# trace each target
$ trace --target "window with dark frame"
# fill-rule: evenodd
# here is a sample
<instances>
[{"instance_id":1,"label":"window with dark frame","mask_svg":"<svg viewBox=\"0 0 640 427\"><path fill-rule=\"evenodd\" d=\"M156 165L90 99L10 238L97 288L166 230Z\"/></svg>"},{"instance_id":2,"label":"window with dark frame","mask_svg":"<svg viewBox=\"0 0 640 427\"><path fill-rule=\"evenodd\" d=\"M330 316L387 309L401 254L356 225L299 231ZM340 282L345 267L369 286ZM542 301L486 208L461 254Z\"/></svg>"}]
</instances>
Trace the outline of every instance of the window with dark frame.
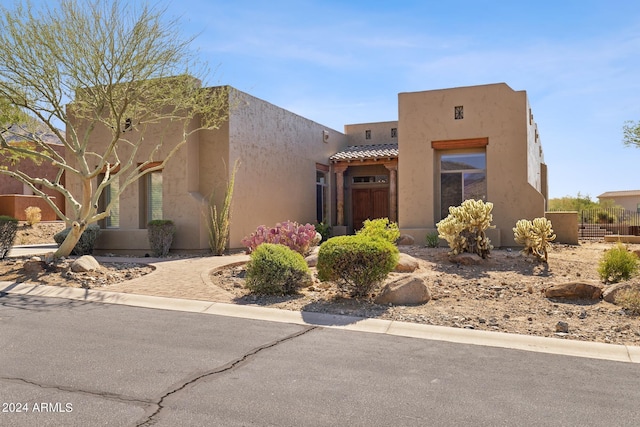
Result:
<instances>
[{"instance_id":1,"label":"window with dark frame","mask_svg":"<svg viewBox=\"0 0 640 427\"><path fill-rule=\"evenodd\" d=\"M365 138L366 140L370 140L371 138L371 130L365 130Z\"/></svg>"},{"instance_id":2,"label":"window with dark frame","mask_svg":"<svg viewBox=\"0 0 640 427\"><path fill-rule=\"evenodd\" d=\"M391 138L397 138L397 128L391 128Z\"/></svg>"},{"instance_id":3,"label":"window with dark frame","mask_svg":"<svg viewBox=\"0 0 640 427\"><path fill-rule=\"evenodd\" d=\"M454 109L454 118L455 120L459 120L464 118L463 107L464 106L455 106Z\"/></svg>"}]
</instances>

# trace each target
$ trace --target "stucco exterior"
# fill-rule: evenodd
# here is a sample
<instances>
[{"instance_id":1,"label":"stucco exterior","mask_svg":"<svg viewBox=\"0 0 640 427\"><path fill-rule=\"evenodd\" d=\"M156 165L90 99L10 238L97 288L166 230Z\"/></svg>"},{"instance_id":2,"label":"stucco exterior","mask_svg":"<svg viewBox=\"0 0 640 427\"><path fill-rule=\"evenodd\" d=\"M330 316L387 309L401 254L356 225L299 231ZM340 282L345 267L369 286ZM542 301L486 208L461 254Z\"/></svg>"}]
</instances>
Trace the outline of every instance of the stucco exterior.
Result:
<instances>
[{"instance_id":1,"label":"stucco exterior","mask_svg":"<svg viewBox=\"0 0 640 427\"><path fill-rule=\"evenodd\" d=\"M178 230L171 250L208 250L208 240L204 212L209 195L221 206L230 171L237 159L240 165L235 180L229 247L240 248L242 239L262 224L271 226L283 220L314 223L319 211L323 211L325 220L333 226L334 234L352 233L368 214L361 197L377 201L376 210L397 221L402 231L413 234L419 244L440 219L439 156L447 152L460 153L481 151L486 154L486 200L494 203L494 223L498 227L489 234L495 246L514 244L511 229L517 220L544 216L546 195L546 169L537 129L524 91L514 91L505 84L398 94L398 121L344 125L344 133L334 130L240 91L231 90L229 118L220 129L195 132L162 170L162 216L175 222ZM119 228L105 228L97 243L97 250L137 252L148 251L144 210L143 183L131 185L121 194ZM164 138L168 143L152 160L162 162L173 142L181 139L182 125L166 126L158 124L145 130L145 140L151 142L136 155L141 161L147 159L155 141ZM92 136L92 144L99 146L109 140L109 131L97 129ZM454 106L464 106L464 120L453 120ZM465 148L468 140L485 141L481 148ZM325 193L323 209L318 209L319 183ZM66 182L76 195L80 186L71 179Z\"/></svg>"},{"instance_id":2,"label":"stucco exterior","mask_svg":"<svg viewBox=\"0 0 640 427\"><path fill-rule=\"evenodd\" d=\"M443 154L486 153L486 201L493 203L493 223L497 228L487 233L495 246L515 246L512 229L519 219L531 219L544 216L547 194L546 169L537 129L525 92L512 90L506 83L399 94L399 140L398 187L399 224L403 231L414 235L417 241L422 241L427 233L435 231L436 223L441 220L439 156ZM462 118L456 119L456 107L462 107Z\"/></svg>"},{"instance_id":3,"label":"stucco exterior","mask_svg":"<svg viewBox=\"0 0 640 427\"><path fill-rule=\"evenodd\" d=\"M614 204L619 206L629 211L636 212L640 212L640 190L630 190L626 191L614 191L606 192L598 196L598 198L601 202L606 201L610 201Z\"/></svg>"},{"instance_id":4,"label":"stucco exterior","mask_svg":"<svg viewBox=\"0 0 640 427\"><path fill-rule=\"evenodd\" d=\"M53 209L42 199L38 196L33 196L33 190L16 179L6 175L0 174L0 195L7 196L0 199L0 215L9 215L21 220L25 219L24 209L29 206L41 207L42 221L51 221L56 219L57 217ZM14 165L9 161L0 157L0 166L6 167L10 170L20 170L29 176L43 178L54 182L58 172L58 168L50 163L44 162L37 163L29 159L23 159ZM58 192L39 185L38 188L51 197L55 204L64 212L65 206L64 197ZM63 145L55 143L48 143L49 147L53 150L62 155L65 151ZM64 175L62 181L64 184Z\"/></svg>"}]
</instances>

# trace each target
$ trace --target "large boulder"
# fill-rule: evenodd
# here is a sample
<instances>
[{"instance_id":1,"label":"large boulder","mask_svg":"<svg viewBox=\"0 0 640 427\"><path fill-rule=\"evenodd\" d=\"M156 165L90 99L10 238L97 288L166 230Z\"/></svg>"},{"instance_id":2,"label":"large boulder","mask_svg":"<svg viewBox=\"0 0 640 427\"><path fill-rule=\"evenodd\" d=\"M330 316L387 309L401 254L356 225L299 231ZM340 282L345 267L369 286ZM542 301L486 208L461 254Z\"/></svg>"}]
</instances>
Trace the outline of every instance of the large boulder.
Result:
<instances>
[{"instance_id":1,"label":"large boulder","mask_svg":"<svg viewBox=\"0 0 640 427\"><path fill-rule=\"evenodd\" d=\"M640 292L640 283L628 282L624 282L616 284L610 286L604 291L602 296L604 300L610 303L615 303L616 296L618 292L625 290L632 289L636 289Z\"/></svg>"},{"instance_id":2,"label":"large boulder","mask_svg":"<svg viewBox=\"0 0 640 427\"><path fill-rule=\"evenodd\" d=\"M74 272L86 272L98 270L100 269L100 265L96 259L90 255L84 255L74 261L71 265L71 270Z\"/></svg>"},{"instance_id":3,"label":"large boulder","mask_svg":"<svg viewBox=\"0 0 640 427\"><path fill-rule=\"evenodd\" d=\"M400 253L399 256L398 262L394 270L395 272L406 273L410 273L415 271L418 267L418 261L413 257L409 255L404 253Z\"/></svg>"},{"instance_id":4,"label":"large boulder","mask_svg":"<svg viewBox=\"0 0 640 427\"><path fill-rule=\"evenodd\" d=\"M585 282L578 281L574 282L570 282L562 284L555 284L546 289L545 294L546 298L584 299L596 300L601 298L603 291L602 287L598 284L594 282Z\"/></svg>"},{"instance_id":5,"label":"large boulder","mask_svg":"<svg viewBox=\"0 0 640 427\"><path fill-rule=\"evenodd\" d=\"M407 276L395 280L385 285L378 296L375 299L375 303L380 304L405 305L410 305L423 304L427 302L431 299L431 293L425 282L422 278L414 276Z\"/></svg>"}]
</instances>

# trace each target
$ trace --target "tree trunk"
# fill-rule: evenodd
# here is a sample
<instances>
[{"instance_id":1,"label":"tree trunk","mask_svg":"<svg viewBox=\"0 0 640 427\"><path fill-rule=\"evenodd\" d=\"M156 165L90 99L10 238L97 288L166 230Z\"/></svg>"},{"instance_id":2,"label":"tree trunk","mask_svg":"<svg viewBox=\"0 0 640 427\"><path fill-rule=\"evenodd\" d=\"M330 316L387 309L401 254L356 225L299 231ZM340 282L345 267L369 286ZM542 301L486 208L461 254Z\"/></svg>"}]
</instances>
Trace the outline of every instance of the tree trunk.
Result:
<instances>
[{"instance_id":1,"label":"tree trunk","mask_svg":"<svg viewBox=\"0 0 640 427\"><path fill-rule=\"evenodd\" d=\"M86 228L86 225L81 226L78 222L74 222L69 233L65 239L54 254L53 256L55 260L62 257L68 257L71 253L75 246L78 242L82 234Z\"/></svg>"}]
</instances>

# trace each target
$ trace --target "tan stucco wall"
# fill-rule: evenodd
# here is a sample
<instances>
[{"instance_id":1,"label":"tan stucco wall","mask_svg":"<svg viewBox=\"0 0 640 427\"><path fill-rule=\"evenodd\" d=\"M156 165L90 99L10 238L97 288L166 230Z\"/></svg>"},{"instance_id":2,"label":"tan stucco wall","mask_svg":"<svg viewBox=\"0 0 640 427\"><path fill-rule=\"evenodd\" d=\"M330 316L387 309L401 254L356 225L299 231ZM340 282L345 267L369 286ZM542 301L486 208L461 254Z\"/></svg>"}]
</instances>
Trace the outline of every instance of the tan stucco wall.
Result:
<instances>
[{"instance_id":1,"label":"tan stucco wall","mask_svg":"<svg viewBox=\"0 0 640 427\"><path fill-rule=\"evenodd\" d=\"M578 230L578 212L574 211L569 211L563 212L556 211L552 212L546 212L545 217L551 222L553 230L556 235L555 243L561 243L565 244L576 245L579 243Z\"/></svg>"},{"instance_id":2,"label":"tan stucco wall","mask_svg":"<svg viewBox=\"0 0 640 427\"><path fill-rule=\"evenodd\" d=\"M616 205L620 206L625 209L634 212L638 212L638 206L640 203L640 196L636 195L625 196L620 194L619 196L609 197L598 197L600 201L610 200Z\"/></svg>"},{"instance_id":3,"label":"tan stucco wall","mask_svg":"<svg viewBox=\"0 0 640 427\"><path fill-rule=\"evenodd\" d=\"M379 144L398 143L398 137L392 137L392 129L398 129L398 121L387 121L385 122L366 123L354 124L349 124L344 126L344 132L347 137L347 145L370 145ZM372 131L370 133L371 139L366 139L366 130Z\"/></svg>"},{"instance_id":4,"label":"tan stucco wall","mask_svg":"<svg viewBox=\"0 0 640 427\"><path fill-rule=\"evenodd\" d=\"M239 248L241 239L250 234L260 225L272 226L281 221L290 220L302 223L314 223L316 219L316 162L329 166L329 156L346 146L346 138L343 134L247 94L238 92L242 100L239 107L233 111L229 124L229 164L240 158L241 165L236 177L236 191L234 197L230 241L231 248ZM334 212L329 198L328 212ZM329 186L334 178L328 173ZM328 133L328 139L323 133Z\"/></svg>"},{"instance_id":5,"label":"tan stucco wall","mask_svg":"<svg viewBox=\"0 0 640 427\"><path fill-rule=\"evenodd\" d=\"M493 241L496 246L515 246L512 230L517 220L524 218L530 219L544 216L545 198L541 192L546 178L541 175L542 153L537 142L531 139L535 133L534 122L529 123L529 109L526 93L522 91L514 91L504 83L488 85L399 94L399 164L398 169L399 201L399 224L401 229L424 230L434 229L439 217L439 200L438 153L431 148L431 141L489 138L486 149L487 171L487 201L494 203L493 222L497 227ZM464 119L454 120L454 106L464 106Z\"/></svg>"}]
</instances>

